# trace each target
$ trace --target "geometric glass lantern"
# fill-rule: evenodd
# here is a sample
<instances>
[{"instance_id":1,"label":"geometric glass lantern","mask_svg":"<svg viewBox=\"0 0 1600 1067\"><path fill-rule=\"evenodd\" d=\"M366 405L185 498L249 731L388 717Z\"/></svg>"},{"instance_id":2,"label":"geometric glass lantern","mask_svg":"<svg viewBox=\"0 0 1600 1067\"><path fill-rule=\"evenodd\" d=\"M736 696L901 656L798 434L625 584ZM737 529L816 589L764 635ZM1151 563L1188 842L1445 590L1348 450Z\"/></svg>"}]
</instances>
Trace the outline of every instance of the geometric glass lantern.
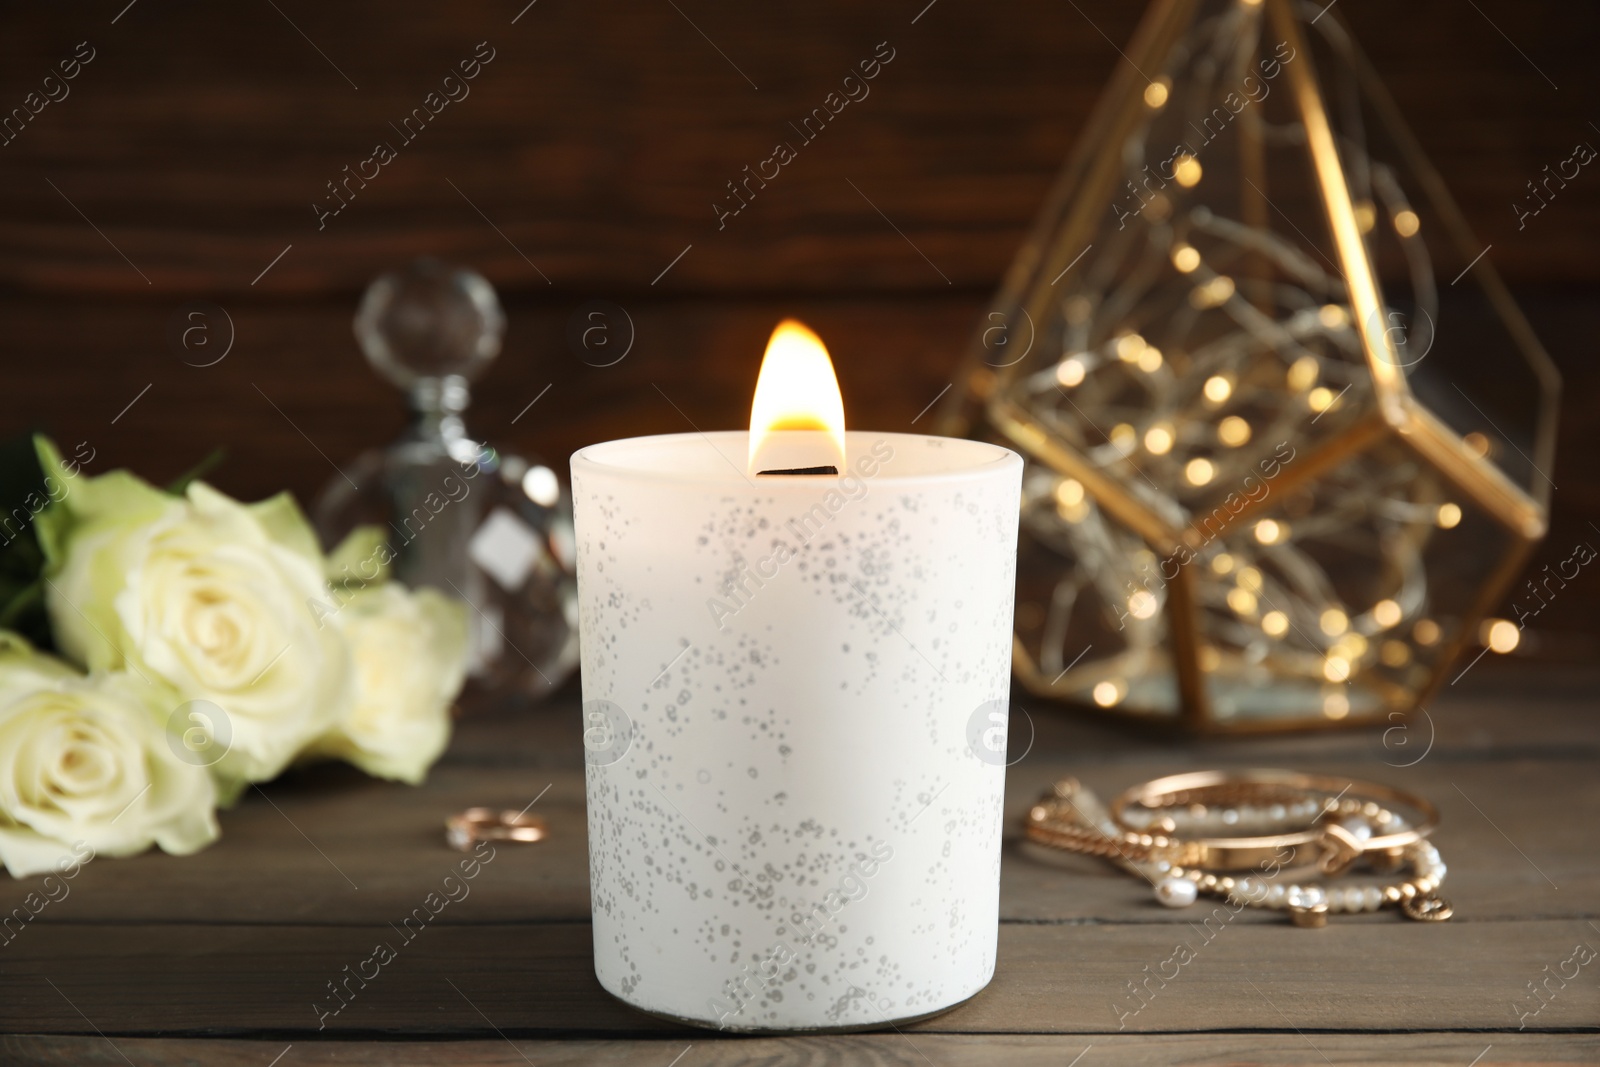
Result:
<instances>
[{"instance_id":1,"label":"geometric glass lantern","mask_svg":"<svg viewBox=\"0 0 1600 1067\"><path fill-rule=\"evenodd\" d=\"M1026 457L1016 619L1015 668L1029 690L1117 714L1204 731L1239 732L1398 721L1459 672L1482 639L1480 628L1546 530L1559 382L1556 371L1334 10L1285 0L1159 0L1150 9L971 345L959 391L944 410L944 430L1003 442Z\"/></svg>"}]
</instances>

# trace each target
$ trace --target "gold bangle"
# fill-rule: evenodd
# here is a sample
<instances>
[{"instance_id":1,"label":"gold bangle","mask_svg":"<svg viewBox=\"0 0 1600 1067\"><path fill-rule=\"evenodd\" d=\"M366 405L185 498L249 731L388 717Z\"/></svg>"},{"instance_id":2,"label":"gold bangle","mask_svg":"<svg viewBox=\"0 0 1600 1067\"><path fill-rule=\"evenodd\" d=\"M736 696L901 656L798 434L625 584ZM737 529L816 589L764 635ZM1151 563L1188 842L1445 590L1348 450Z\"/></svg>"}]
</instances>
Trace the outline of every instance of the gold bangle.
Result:
<instances>
[{"instance_id":1,"label":"gold bangle","mask_svg":"<svg viewBox=\"0 0 1600 1067\"><path fill-rule=\"evenodd\" d=\"M1028 813L1026 831L1028 838L1050 847L1133 863L1158 860L1175 866L1227 871L1255 869L1265 863L1299 864L1299 849L1318 840L1318 830L1261 836L1196 837L1178 835L1175 827L1136 828L1117 824L1073 778L1057 782L1053 795L1041 798Z\"/></svg>"},{"instance_id":2,"label":"gold bangle","mask_svg":"<svg viewBox=\"0 0 1600 1067\"><path fill-rule=\"evenodd\" d=\"M1279 770L1257 769L1233 771L1200 771L1164 777L1128 789L1111 803L1109 813L1114 824L1131 831L1126 811L1135 804L1153 811L1180 805L1230 803L1286 797L1321 798L1321 808L1314 822L1331 813L1377 820L1388 805L1408 808L1419 817L1395 832L1359 835L1335 820L1299 831L1264 836L1193 839L1187 843L1200 851L1185 865L1230 870L1246 869L1290 847L1298 857L1301 849L1313 845L1319 867L1327 874L1339 873L1366 852L1385 854L1391 861L1407 846L1426 839L1438 823L1437 809L1423 797L1377 783Z\"/></svg>"},{"instance_id":3,"label":"gold bangle","mask_svg":"<svg viewBox=\"0 0 1600 1067\"><path fill-rule=\"evenodd\" d=\"M1322 927L1331 912L1359 912L1397 905L1406 917L1420 921L1444 921L1454 913L1449 903L1435 895L1447 871L1437 849L1424 839L1437 822L1437 811L1422 798L1370 783L1277 771L1179 774L1130 789L1112 807L1120 818L1135 801L1158 811L1181 804L1198 806L1201 815L1222 804L1241 806L1267 801L1272 819L1333 814L1354 815L1398 830L1364 840L1344 826L1334 838L1336 863L1330 863L1323 829L1250 837L1191 838L1177 836L1176 820L1163 816L1155 834L1122 824L1073 778L1063 779L1031 808L1024 827L1028 839L1051 847L1108 858L1149 880L1159 901L1174 908L1191 904L1201 892L1239 904L1287 911L1297 926ZM1393 884L1345 888L1276 883L1271 880L1293 865L1298 848L1318 844L1323 874L1337 875L1364 852L1377 870L1411 866L1412 878ZM1417 827L1379 805L1379 799L1412 809L1421 818ZM1226 872L1244 870L1247 858L1257 873L1236 877ZM1219 861L1237 866L1214 866Z\"/></svg>"}]
</instances>

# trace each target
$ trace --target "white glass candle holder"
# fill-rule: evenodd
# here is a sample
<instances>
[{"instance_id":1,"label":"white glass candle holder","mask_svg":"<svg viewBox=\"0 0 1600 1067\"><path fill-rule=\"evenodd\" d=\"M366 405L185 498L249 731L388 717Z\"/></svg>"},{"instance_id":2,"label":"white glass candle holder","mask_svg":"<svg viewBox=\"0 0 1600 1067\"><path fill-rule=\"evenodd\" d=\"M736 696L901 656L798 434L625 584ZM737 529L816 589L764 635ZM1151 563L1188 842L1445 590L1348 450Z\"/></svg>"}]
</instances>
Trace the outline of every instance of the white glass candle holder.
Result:
<instances>
[{"instance_id":1,"label":"white glass candle holder","mask_svg":"<svg viewBox=\"0 0 1600 1067\"><path fill-rule=\"evenodd\" d=\"M635 1008L699 1025L761 1031L866 1029L931 1015L966 1000L987 985L995 965L1005 752L1021 460L1007 449L975 441L858 431L847 434L846 465L839 476L755 476L747 473L747 433L686 434L616 441L581 449L572 459L577 544L595 965L602 986Z\"/></svg>"}]
</instances>

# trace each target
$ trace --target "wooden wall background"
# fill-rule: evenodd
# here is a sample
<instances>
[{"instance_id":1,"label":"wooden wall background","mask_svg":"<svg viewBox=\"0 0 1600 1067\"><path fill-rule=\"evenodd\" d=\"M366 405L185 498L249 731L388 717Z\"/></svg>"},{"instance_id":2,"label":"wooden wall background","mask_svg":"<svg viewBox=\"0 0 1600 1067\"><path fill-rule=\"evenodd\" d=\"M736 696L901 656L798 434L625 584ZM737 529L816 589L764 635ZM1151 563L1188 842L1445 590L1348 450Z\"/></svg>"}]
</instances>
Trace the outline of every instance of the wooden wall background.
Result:
<instances>
[{"instance_id":1,"label":"wooden wall background","mask_svg":"<svg viewBox=\"0 0 1600 1067\"><path fill-rule=\"evenodd\" d=\"M340 463L395 434L403 421L399 397L367 371L348 329L358 292L374 274L425 252L478 267L498 286L510 314L506 352L478 389L469 424L481 435L561 462L575 446L614 436L741 424L767 332L780 315L801 315L830 341L855 424L902 430L945 387L963 345L1135 26L1143 5L1102 0L908 0L767 5L712 0L376 2L100 0L72 5L5 4L0 39L0 111L14 108L85 41L95 54L68 88L0 149L0 318L5 331L0 433L41 428L96 449L95 471L126 465L165 480L220 443L230 456L212 480L246 498L288 487L309 500ZM1541 170L1600 138L1595 46L1600 7L1549 0L1341 0L1340 6L1567 377L1550 562L1600 533L1593 325L1600 173L1583 173L1520 232L1512 205ZM827 130L720 232L710 204L883 41L895 58ZM312 205L412 108L485 40L495 57L450 105L320 232ZM625 306L638 334L628 358L608 369L584 365L564 340L569 317L591 298ZM171 318L193 299L226 308L236 334L229 356L212 367L190 367L166 339ZM1593 577L1539 619L1544 653L1586 659L1600 648Z\"/></svg>"}]
</instances>

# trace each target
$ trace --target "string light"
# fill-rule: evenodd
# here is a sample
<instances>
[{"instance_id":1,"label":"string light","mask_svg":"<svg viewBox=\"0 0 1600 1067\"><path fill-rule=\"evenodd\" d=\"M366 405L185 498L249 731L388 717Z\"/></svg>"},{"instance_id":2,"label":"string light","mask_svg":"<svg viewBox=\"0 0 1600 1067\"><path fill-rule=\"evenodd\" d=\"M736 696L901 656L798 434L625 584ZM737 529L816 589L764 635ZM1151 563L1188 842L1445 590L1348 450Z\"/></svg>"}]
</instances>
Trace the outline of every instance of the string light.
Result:
<instances>
[{"instance_id":1,"label":"string light","mask_svg":"<svg viewBox=\"0 0 1600 1067\"><path fill-rule=\"evenodd\" d=\"M1225 445L1232 447L1241 446L1248 442L1251 436L1251 430L1248 422L1240 416L1228 416L1219 423L1217 430L1219 440Z\"/></svg>"},{"instance_id":2,"label":"string light","mask_svg":"<svg viewBox=\"0 0 1600 1067\"><path fill-rule=\"evenodd\" d=\"M1224 275L1220 275L1191 290L1189 300L1191 306L1202 310L1217 307L1227 302L1234 294L1236 286L1232 278Z\"/></svg>"},{"instance_id":3,"label":"string light","mask_svg":"<svg viewBox=\"0 0 1600 1067\"><path fill-rule=\"evenodd\" d=\"M1484 644L1496 653L1505 654L1515 650L1520 642L1520 629L1512 622L1502 619L1485 620L1484 633Z\"/></svg>"},{"instance_id":4,"label":"string light","mask_svg":"<svg viewBox=\"0 0 1600 1067\"><path fill-rule=\"evenodd\" d=\"M1329 719L1335 721L1344 719L1348 715L1350 708L1348 695L1342 691L1335 691L1325 695L1323 702L1323 713Z\"/></svg>"},{"instance_id":5,"label":"string light","mask_svg":"<svg viewBox=\"0 0 1600 1067\"><path fill-rule=\"evenodd\" d=\"M1374 204L1370 201L1362 200L1354 204L1354 213L1358 227L1363 234L1370 233L1376 224L1377 216Z\"/></svg>"},{"instance_id":6,"label":"string light","mask_svg":"<svg viewBox=\"0 0 1600 1067\"><path fill-rule=\"evenodd\" d=\"M1358 661L1364 657L1368 649L1367 639L1361 634L1354 632L1347 632L1330 648L1331 652L1353 662Z\"/></svg>"},{"instance_id":7,"label":"string light","mask_svg":"<svg viewBox=\"0 0 1600 1067\"><path fill-rule=\"evenodd\" d=\"M1173 176L1179 185L1186 188L1191 188L1199 183L1203 174L1202 168L1197 158L1189 154L1185 153L1179 155L1173 163Z\"/></svg>"},{"instance_id":8,"label":"string light","mask_svg":"<svg viewBox=\"0 0 1600 1067\"><path fill-rule=\"evenodd\" d=\"M1058 483L1055 489L1055 494L1058 504L1062 507L1069 508L1076 507L1084 501L1085 495L1084 486L1077 479L1065 478Z\"/></svg>"},{"instance_id":9,"label":"string light","mask_svg":"<svg viewBox=\"0 0 1600 1067\"><path fill-rule=\"evenodd\" d=\"M1290 227L1240 217L1233 158L1205 159L1182 147L1161 173L1171 184L1129 199L1109 228L1142 227L1137 240L1092 236L1096 269L1071 272L1048 295L1059 310L1039 335L1058 339L1055 357L1000 377L1004 398L1034 418L1027 431L994 424L1042 466L1050 454L1029 444L1033 432L1103 468L1147 512L1189 537L1202 561L1190 568L1200 629L1192 646L1202 669L1228 679L1213 690L1216 715L1239 714L1240 705L1219 696L1277 675L1316 683L1310 695L1285 700L1299 713L1334 720L1383 708L1436 668L1440 645L1459 636L1453 615L1439 615L1425 566L1431 542L1465 522L1464 504L1449 500L1430 466L1403 452L1360 451L1301 482L1300 470L1317 442L1347 433L1356 415L1372 410L1373 390L1345 278ZM1027 630L1068 646L1096 611L1126 631L1117 650L1071 667L1072 649L1045 648L1034 664L1045 680L1071 674L1070 687L1106 709L1132 701L1141 712L1168 706L1160 685L1129 695L1128 679L1171 671L1165 647L1185 616L1166 617L1148 576L1166 563L1118 509L1097 508L1086 485L1056 469L1022 513L1039 549L1062 560L1043 595L1033 594L1041 619ZM1405 201L1391 164L1365 157L1359 131L1344 130L1340 150L1350 153L1350 196L1360 232L1391 232L1404 240L1417 306L1406 311L1407 322L1437 321L1419 215ZM1139 188L1158 140L1150 132L1189 104L1220 92L1219 73L1193 59L1141 88L1143 124L1115 157L1125 179ZM1352 545L1376 545L1364 563L1390 593L1378 600L1346 600L1341 568ZM1184 53L1195 58L1238 43L1238 21L1196 24ZM1507 620L1489 620L1477 635L1493 651L1512 650L1521 634ZM1235 504L1262 482L1271 483L1271 519ZM1488 458L1497 444L1476 429L1460 438L1471 457ZM1386 671L1369 689L1363 673ZM1254 16L1261 0L1238 0ZM1274 483L1284 466L1296 472Z\"/></svg>"},{"instance_id":10,"label":"string light","mask_svg":"<svg viewBox=\"0 0 1600 1067\"><path fill-rule=\"evenodd\" d=\"M1317 382L1320 372L1318 361L1314 357L1302 356L1293 362L1287 371L1286 383L1290 389L1297 391L1307 391Z\"/></svg>"}]
</instances>

